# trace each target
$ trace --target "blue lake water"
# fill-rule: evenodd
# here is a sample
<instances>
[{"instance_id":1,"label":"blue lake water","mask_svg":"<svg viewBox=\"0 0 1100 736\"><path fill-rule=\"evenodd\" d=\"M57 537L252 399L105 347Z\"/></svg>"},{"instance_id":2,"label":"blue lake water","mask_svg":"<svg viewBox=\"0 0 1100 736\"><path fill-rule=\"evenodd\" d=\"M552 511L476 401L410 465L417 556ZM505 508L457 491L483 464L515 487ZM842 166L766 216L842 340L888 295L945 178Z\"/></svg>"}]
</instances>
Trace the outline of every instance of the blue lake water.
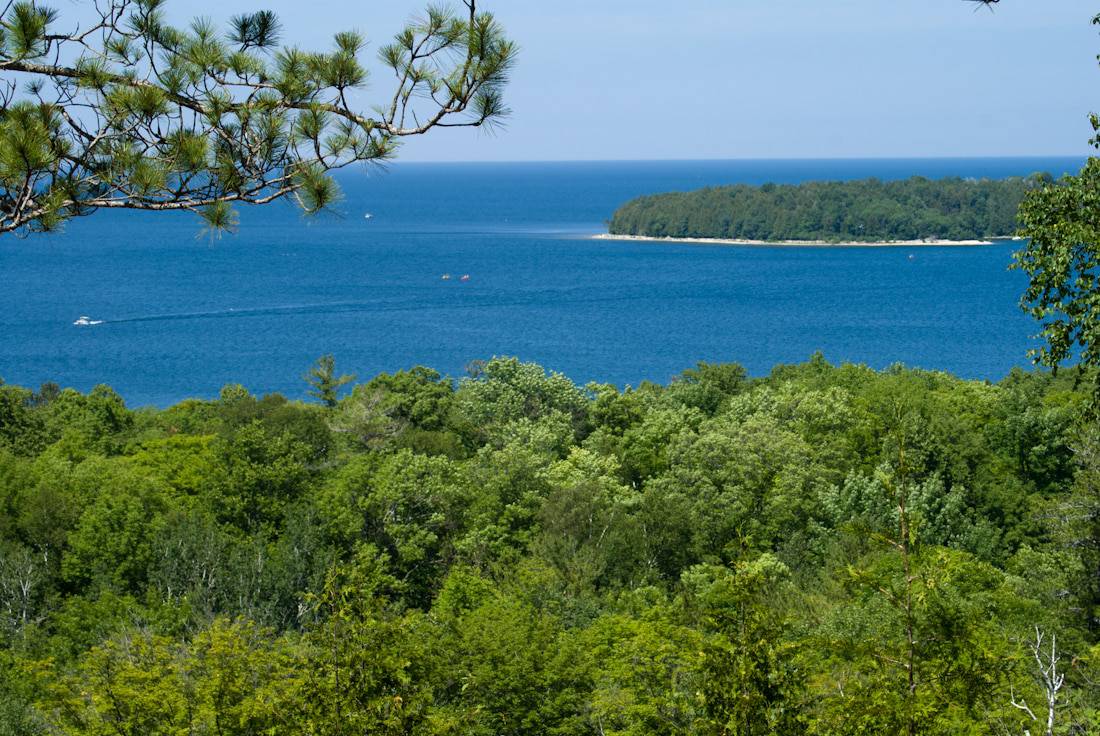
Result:
<instances>
[{"instance_id":1,"label":"blue lake water","mask_svg":"<svg viewBox=\"0 0 1100 736\"><path fill-rule=\"evenodd\" d=\"M85 391L100 382L114 386L131 405L167 405L190 396L214 397L222 385L236 381L256 392L303 396L302 374L321 353L335 353L338 369L364 377L422 364L457 377L471 360L511 354L565 373L579 383L595 380L627 385L646 379L663 382L698 361L737 361L759 375L781 362L801 362L820 349L830 361L855 361L881 368L896 362L994 380L1026 361L1035 325L1016 306L1026 280L1008 269L1014 244L967 248L760 248L614 242L591 240L620 203L640 194L732 183L794 182L823 179L1022 175L1041 170L1059 174L1081 168L1081 159L995 159L452 164L405 164L343 176L343 215L306 219L288 204L242 210L240 233L215 240L200 236L195 216L105 212L70 223L60 235L0 238L0 377L30 387L49 380ZM92 327L72 326L80 314L105 323Z\"/></svg>"}]
</instances>

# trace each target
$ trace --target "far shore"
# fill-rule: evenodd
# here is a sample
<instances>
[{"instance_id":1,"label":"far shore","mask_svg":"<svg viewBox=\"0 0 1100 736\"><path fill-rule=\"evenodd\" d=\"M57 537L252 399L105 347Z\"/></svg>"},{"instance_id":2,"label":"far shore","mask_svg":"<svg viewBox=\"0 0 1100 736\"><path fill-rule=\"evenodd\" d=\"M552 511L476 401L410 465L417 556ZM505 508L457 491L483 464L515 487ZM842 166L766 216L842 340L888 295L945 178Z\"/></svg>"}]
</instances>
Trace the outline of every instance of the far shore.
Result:
<instances>
[{"instance_id":1,"label":"far shore","mask_svg":"<svg viewBox=\"0 0 1100 736\"><path fill-rule=\"evenodd\" d=\"M947 246L980 246L993 245L996 241L1014 240L1018 238L1010 236L988 240L957 240L935 239L872 242L864 241L845 241L841 242L800 240L767 241L761 240L675 237L657 237L603 233L592 236L596 239L713 245L791 247L894 247Z\"/></svg>"}]
</instances>

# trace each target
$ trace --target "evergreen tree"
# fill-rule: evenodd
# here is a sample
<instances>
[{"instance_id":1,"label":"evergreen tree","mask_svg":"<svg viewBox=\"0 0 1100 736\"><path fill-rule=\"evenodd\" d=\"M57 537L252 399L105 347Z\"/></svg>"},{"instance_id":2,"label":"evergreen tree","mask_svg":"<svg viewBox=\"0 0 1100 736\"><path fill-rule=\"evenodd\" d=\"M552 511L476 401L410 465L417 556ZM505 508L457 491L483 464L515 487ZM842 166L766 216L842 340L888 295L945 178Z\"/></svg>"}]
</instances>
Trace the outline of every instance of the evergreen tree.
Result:
<instances>
[{"instance_id":1,"label":"evergreen tree","mask_svg":"<svg viewBox=\"0 0 1100 736\"><path fill-rule=\"evenodd\" d=\"M440 127L492 125L508 113L501 94L517 52L491 14L477 11L475 0L465 0L463 14L434 6L378 50L381 61L394 72L397 86L372 115L351 108L347 95L364 87L368 74L359 59L368 42L357 32L336 32L332 49L317 53L279 44L283 29L274 13L266 10L234 17L226 31L201 18L181 30L166 23L166 0L106 0L95 4L96 22L74 32L72 22L34 0L19 0L4 5L0 48L0 233L53 230L70 218L103 209L180 210L196 212L213 232L235 228L234 203L263 204L288 196L307 213L316 213L337 201L339 190L328 172L359 162L382 162L394 156L401 140Z\"/></svg>"},{"instance_id":2,"label":"evergreen tree","mask_svg":"<svg viewBox=\"0 0 1100 736\"><path fill-rule=\"evenodd\" d=\"M333 355L328 354L318 358L315 364L303 378L312 387L308 394L321 401L327 408L335 408L338 402L340 388L354 381L356 377L352 375L337 376L335 369L335 359Z\"/></svg>"}]
</instances>

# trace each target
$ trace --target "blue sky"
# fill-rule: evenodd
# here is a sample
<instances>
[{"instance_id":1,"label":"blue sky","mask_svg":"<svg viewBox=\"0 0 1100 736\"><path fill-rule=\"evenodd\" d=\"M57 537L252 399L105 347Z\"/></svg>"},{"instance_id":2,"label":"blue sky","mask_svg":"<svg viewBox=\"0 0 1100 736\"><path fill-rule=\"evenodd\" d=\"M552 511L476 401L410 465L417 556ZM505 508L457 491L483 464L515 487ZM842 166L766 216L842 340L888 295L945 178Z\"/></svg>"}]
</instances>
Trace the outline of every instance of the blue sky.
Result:
<instances>
[{"instance_id":1,"label":"blue sky","mask_svg":"<svg viewBox=\"0 0 1100 736\"><path fill-rule=\"evenodd\" d=\"M540 160L851 157L1088 154L1088 112L1100 108L1100 32L1089 24L1098 7L1088 0L1002 0L994 14L956 0L480 0L484 8L494 12L523 50L507 97L514 114L506 129L493 136L471 131L444 131L406 145L403 160ZM267 7L279 13L286 27L285 40L309 47L325 47L333 31L356 27L378 46L424 5L410 0L174 0L169 6L178 21L191 14L222 20L235 13ZM365 109L389 91L388 80L380 72L359 99Z\"/></svg>"}]
</instances>

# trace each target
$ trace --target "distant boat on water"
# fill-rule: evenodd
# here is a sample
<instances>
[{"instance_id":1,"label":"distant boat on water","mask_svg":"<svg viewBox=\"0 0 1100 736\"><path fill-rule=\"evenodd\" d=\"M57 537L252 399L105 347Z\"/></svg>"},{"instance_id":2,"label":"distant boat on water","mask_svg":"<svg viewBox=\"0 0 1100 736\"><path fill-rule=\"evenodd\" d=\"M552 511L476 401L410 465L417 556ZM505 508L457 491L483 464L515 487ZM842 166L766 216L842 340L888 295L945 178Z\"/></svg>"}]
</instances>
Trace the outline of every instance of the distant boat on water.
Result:
<instances>
[{"instance_id":1,"label":"distant boat on water","mask_svg":"<svg viewBox=\"0 0 1100 736\"><path fill-rule=\"evenodd\" d=\"M465 282L470 280L470 275L468 274L464 274L460 277L460 281Z\"/></svg>"},{"instance_id":2,"label":"distant boat on water","mask_svg":"<svg viewBox=\"0 0 1100 736\"><path fill-rule=\"evenodd\" d=\"M104 322L101 320L92 320L86 316L81 316L72 323L76 326L90 326L102 324Z\"/></svg>"},{"instance_id":3,"label":"distant boat on water","mask_svg":"<svg viewBox=\"0 0 1100 736\"><path fill-rule=\"evenodd\" d=\"M449 273L446 273L442 274L441 279L445 281L451 279L451 275Z\"/></svg>"},{"instance_id":4,"label":"distant boat on water","mask_svg":"<svg viewBox=\"0 0 1100 736\"><path fill-rule=\"evenodd\" d=\"M371 213L365 213L364 218L368 220L373 219L374 215Z\"/></svg>"}]
</instances>

